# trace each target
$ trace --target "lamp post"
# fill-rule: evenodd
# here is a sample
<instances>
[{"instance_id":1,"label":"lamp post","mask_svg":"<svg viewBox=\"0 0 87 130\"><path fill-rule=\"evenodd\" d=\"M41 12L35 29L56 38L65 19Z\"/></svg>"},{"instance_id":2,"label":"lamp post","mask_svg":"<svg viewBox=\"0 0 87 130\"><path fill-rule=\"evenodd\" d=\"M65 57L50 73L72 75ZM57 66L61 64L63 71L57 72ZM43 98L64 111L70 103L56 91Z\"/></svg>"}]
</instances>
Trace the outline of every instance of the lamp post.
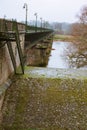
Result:
<instances>
[{"instance_id":1,"label":"lamp post","mask_svg":"<svg viewBox=\"0 0 87 130\"><path fill-rule=\"evenodd\" d=\"M4 19L6 19L6 15L4 15Z\"/></svg>"},{"instance_id":2,"label":"lamp post","mask_svg":"<svg viewBox=\"0 0 87 130\"><path fill-rule=\"evenodd\" d=\"M45 20L43 20L43 29L45 32Z\"/></svg>"},{"instance_id":3,"label":"lamp post","mask_svg":"<svg viewBox=\"0 0 87 130\"><path fill-rule=\"evenodd\" d=\"M44 28L45 30L46 23L44 19Z\"/></svg>"},{"instance_id":4,"label":"lamp post","mask_svg":"<svg viewBox=\"0 0 87 130\"><path fill-rule=\"evenodd\" d=\"M35 27L35 32L37 32L37 13L33 14L36 16L36 20Z\"/></svg>"},{"instance_id":5,"label":"lamp post","mask_svg":"<svg viewBox=\"0 0 87 130\"><path fill-rule=\"evenodd\" d=\"M24 7L26 10L26 17L25 22L26 28L25 26L26 33L27 31L27 17L28 7L27 3L24 3L23 9Z\"/></svg>"},{"instance_id":6,"label":"lamp post","mask_svg":"<svg viewBox=\"0 0 87 130\"><path fill-rule=\"evenodd\" d=\"M41 33L42 31L42 18L40 18L41 22Z\"/></svg>"}]
</instances>

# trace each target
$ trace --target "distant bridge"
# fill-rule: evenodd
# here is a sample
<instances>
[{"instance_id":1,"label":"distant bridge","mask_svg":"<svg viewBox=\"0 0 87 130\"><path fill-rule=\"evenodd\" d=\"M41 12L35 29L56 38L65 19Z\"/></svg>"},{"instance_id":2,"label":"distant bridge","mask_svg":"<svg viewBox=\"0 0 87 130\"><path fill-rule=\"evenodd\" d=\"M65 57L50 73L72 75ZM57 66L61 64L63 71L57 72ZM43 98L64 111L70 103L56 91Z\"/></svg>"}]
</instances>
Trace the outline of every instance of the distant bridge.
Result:
<instances>
[{"instance_id":1,"label":"distant bridge","mask_svg":"<svg viewBox=\"0 0 87 130\"><path fill-rule=\"evenodd\" d=\"M42 39L46 39L45 38L50 36L53 32L53 30L47 28L43 28L31 26L28 25L27 28L27 32L25 31L26 25L24 23L20 23L15 21L6 20L4 19L0 19L0 57L3 57L4 59L5 55L3 56L2 56L3 54L3 47L7 48L9 49L7 49L9 53L10 54L5 54L8 55L7 60L10 55L11 63L10 62L10 60L8 61L9 66L11 72L7 72L9 71L7 70L6 76L7 75L10 75L8 74L7 73L11 73L13 71L15 72L13 73L17 73L17 68L20 64L21 68L21 70L24 75L24 49L26 46L30 47L28 46L32 46L36 44L37 44L38 41ZM1 72L1 77L3 77L4 76L3 71L4 70L9 69L7 67L7 65L4 69L2 64L6 64L5 62L3 63L3 60L1 60L2 58L0 60L0 65L1 63L0 68L1 66L0 70L2 73ZM6 48L4 51L6 51L6 53L7 53ZM12 67L13 65L13 69ZM12 63L12 66L11 64Z\"/></svg>"}]
</instances>

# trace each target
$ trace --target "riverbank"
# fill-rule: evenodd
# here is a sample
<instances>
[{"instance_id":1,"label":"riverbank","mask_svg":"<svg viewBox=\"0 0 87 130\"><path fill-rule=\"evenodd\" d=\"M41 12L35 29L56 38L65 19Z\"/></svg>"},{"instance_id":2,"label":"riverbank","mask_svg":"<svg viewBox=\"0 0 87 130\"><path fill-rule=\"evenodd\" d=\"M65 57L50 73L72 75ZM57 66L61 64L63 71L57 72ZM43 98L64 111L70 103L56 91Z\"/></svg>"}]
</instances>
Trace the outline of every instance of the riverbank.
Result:
<instances>
[{"instance_id":1,"label":"riverbank","mask_svg":"<svg viewBox=\"0 0 87 130\"><path fill-rule=\"evenodd\" d=\"M6 93L4 103L2 109L2 115L3 119L1 125L3 130L81 130L86 130L87 128L87 122L86 124L87 118L86 114L87 112L87 72L84 70L58 69L31 67L26 67L25 70L25 74L23 75L18 75L13 77L12 80L12 84L8 89Z\"/></svg>"},{"instance_id":2,"label":"riverbank","mask_svg":"<svg viewBox=\"0 0 87 130\"><path fill-rule=\"evenodd\" d=\"M62 41L69 42L73 42L74 41L74 37L70 35L63 35L55 34L53 39L55 40L53 41Z\"/></svg>"}]
</instances>

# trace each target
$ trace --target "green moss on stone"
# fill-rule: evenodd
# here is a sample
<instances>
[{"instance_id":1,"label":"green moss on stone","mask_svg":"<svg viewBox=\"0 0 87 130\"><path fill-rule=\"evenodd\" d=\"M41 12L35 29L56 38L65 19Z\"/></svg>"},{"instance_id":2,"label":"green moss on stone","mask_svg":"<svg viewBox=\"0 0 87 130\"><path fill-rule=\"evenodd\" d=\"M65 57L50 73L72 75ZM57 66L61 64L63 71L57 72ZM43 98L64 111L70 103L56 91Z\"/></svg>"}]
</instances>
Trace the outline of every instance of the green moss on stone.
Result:
<instances>
[{"instance_id":1,"label":"green moss on stone","mask_svg":"<svg viewBox=\"0 0 87 130\"><path fill-rule=\"evenodd\" d=\"M2 112L3 110L3 121L2 123L3 129L8 130L59 130L78 130L79 127L82 130L86 130L87 128L86 119L87 121L87 116L85 116L87 112L87 80L85 74L83 78L82 74L81 73L81 78L75 78L77 77L72 78L73 76L72 72L71 70L71 75L69 75L69 71L67 70L64 71L62 70L60 71L54 70L55 73L52 75L50 77L50 73L49 70L53 72L53 69L36 68L30 67L31 68L26 67L25 70L25 74L24 76L22 75L14 77L13 81L14 81L12 85L7 91ZM68 72L67 76L65 75L60 76L60 73L63 71L63 74L64 73ZM83 73L85 71L79 71ZM54 74L57 75L54 78ZM77 72L76 74L80 73L76 71ZM48 74L47 76L47 72L49 72Z\"/></svg>"}]
</instances>

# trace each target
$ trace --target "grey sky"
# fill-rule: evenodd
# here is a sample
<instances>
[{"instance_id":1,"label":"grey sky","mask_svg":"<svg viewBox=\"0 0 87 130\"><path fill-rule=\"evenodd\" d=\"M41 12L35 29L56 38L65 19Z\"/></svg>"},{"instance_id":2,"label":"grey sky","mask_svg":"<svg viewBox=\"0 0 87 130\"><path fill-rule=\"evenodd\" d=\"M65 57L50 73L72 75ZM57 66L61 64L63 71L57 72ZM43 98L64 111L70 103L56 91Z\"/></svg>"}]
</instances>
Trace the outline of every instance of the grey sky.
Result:
<instances>
[{"instance_id":1,"label":"grey sky","mask_svg":"<svg viewBox=\"0 0 87 130\"><path fill-rule=\"evenodd\" d=\"M23 9L24 2L25 3L29 4L28 5L28 20L34 20L35 18L34 13L38 13L38 19L39 21L40 17L44 18L42 19L50 22L75 22L77 20L76 17L76 16L79 12L82 7L87 4L87 0L0 0L1 1L0 4L0 17L3 18L5 14L6 16L6 18L10 19L14 18L15 20L15 17L18 21L25 20L25 9Z\"/></svg>"}]
</instances>

